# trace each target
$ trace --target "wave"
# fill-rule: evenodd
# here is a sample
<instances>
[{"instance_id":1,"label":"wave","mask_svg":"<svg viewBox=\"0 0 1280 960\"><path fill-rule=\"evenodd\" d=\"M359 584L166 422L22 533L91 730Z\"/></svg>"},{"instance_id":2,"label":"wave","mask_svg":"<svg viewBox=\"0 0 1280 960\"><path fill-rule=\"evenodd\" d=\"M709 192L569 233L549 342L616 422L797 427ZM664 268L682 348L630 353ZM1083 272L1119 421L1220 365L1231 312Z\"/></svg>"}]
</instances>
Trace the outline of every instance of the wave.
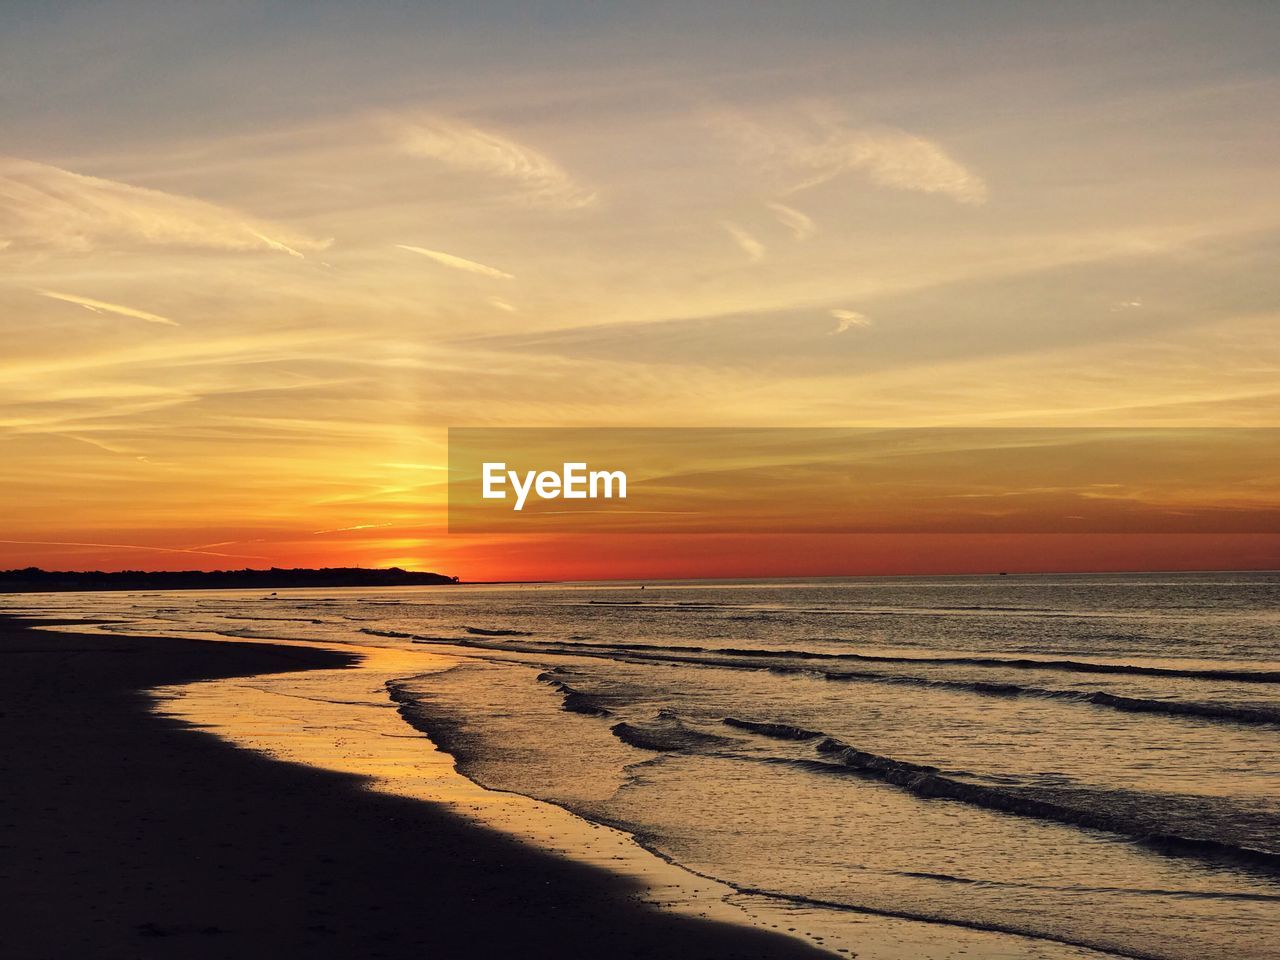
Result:
<instances>
[{"instance_id":1,"label":"wave","mask_svg":"<svg viewBox=\"0 0 1280 960\"><path fill-rule=\"evenodd\" d=\"M1079 694L1076 700L1129 712L1146 713L1160 713L1232 721L1245 724L1269 724L1280 725L1280 710L1258 707L1232 706L1190 701L1170 701L1120 696L1101 691ZM1071 694L1053 691L1051 695L1071 699Z\"/></svg>"},{"instance_id":2,"label":"wave","mask_svg":"<svg viewBox=\"0 0 1280 960\"><path fill-rule=\"evenodd\" d=\"M1139 619L1146 616L1145 612L1124 610L1071 610L1059 608L987 604L943 604L923 606L842 607L820 606L765 606L757 604L629 600L589 600L562 602L562 606L623 607L657 611L705 611L777 613L850 618L946 617L958 614L1018 614L1041 619L1099 619L1114 620ZM1184 607L1172 607L1164 609L1207 609L1199 605L1189 605Z\"/></svg>"},{"instance_id":3,"label":"wave","mask_svg":"<svg viewBox=\"0 0 1280 960\"><path fill-rule=\"evenodd\" d=\"M800 727L787 724L749 721L733 717L725 717L723 723L732 727L745 730L776 739L803 741L813 740L825 736L822 732L809 730Z\"/></svg>"},{"instance_id":4,"label":"wave","mask_svg":"<svg viewBox=\"0 0 1280 960\"><path fill-rule=\"evenodd\" d=\"M409 691L409 682L419 678L409 677L385 682L385 686L402 719L412 728L426 735L437 748L453 757L461 765L473 760L472 738L467 735L461 722L441 711L431 711L428 706L432 698L430 694Z\"/></svg>"},{"instance_id":5,"label":"wave","mask_svg":"<svg viewBox=\"0 0 1280 960\"><path fill-rule=\"evenodd\" d=\"M321 625L334 621L329 621L306 617L268 616L248 614L238 614L226 613L220 615L222 619L233 620L271 622L291 622Z\"/></svg>"},{"instance_id":6,"label":"wave","mask_svg":"<svg viewBox=\"0 0 1280 960\"><path fill-rule=\"evenodd\" d=\"M1155 676L1255 683L1280 683L1280 670L1260 670L1222 667L1188 668L1061 659L1014 658L986 656L918 657L843 652L838 653L804 650L780 650L776 649L635 643L597 643L547 640L530 642L549 647L572 647L574 653L589 650L646 651L708 654L738 657L786 660L885 663L913 665L976 666L991 668L1116 675ZM469 633L487 636L531 636L519 631L482 631L467 627ZM417 637L425 641L451 642L447 637ZM380 633L391 636L409 636L405 634Z\"/></svg>"},{"instance_id":7,"label":"wave","mask_svg":"<svg viewBox=\"0 0 1280 960\"><path fill-rule=\"evenodd\" d=\"M615 724L609 729L621 741L635 747L653 751L681 751L726 746L732 743L728 739L692 729L679 720L672 712L663 710L650 723L640 724L623 721Z\"/></svg>"},{"instance_id":8,"label":"wave","mask_svg":"<svg viewBox=\"0 0 1280 960\"><path fill-rule=\"evenodd\" d=\"M556 676L554 671L546 671L537 676L538 680L551 686L562 694L562 708L566 711L585 715L601 717L612 716L612 712L600 704L597 699L572 687L567 683Z\"/></svg>"},{"instance_id":9,"label":"wave","mask_svg":"<svg viewBox=\"0 0 1280 960\"><path fill-rule=\"evenodd\" d=\"M812 662L817 659L848 659L862 655L822 654L810 651L778 652L746 649L675 645L579 643L527 640L503 643L464 638L431 637L365 628L362 632L425 643L524 652L627 660L631 662L663 662L737 669L769 670L777 673L810 675L833 681L868 682L962 691L990 697L1043 699L1098 706L1130 713L1150 714L1243 724L1280 726L1280 708L1124 696L1101 691L1062 690L1007 682L934 678L869 671L821 669ZM905 663L976 663L978 658L884 658L878 660ZM1132 671L1163 669L1133 666ZM788 660L804 662L804 666L789 665ZM1205 677L1214 671L1203 671L1195 675Z\"/></svg>"},{"instance_id":10,"label":"wave","mask_svg":"<svg viewBox=\"0 0 1280 960\"><path fill-rule=\"evenodd\" d=\"M1006 669L1043 670L1077 673L1174 677L1260 683L1280 683L1280 671L1227 668L1185 668L1062 659L1012 658L979 656L931 657L907 657L886 655L808 651L778 651L755 648L713 648L706 651L742 657L772 657L787 659L844 661L926 665L959 665Z\"/></svg>"},{"instance_id":11,"label":"wave","mask_svg":"<svg viewBox=\"0 0 1280 960\"><path fill-rule=\"evenodd\" d=\"M689 609L746 610L757 609L814 613L822 612L840 614L880 613L903 614L938 611L973 611L1051 613L1073 613L1055 608L981 604L890 607L852 607L848 608L832 607L763 607L758 604L739 604L705 601L590 600L565 605L614 606L640 606L658 609Z\"/></svg>"},{"instance_id":12,"label":"wave","mask_svg":"<svg viewBox=\"0 0 1280 960\"><path fill-rule=\"evenodd\" d=\"M1080 806L1036 795L1026 788L978 784L944 774L938 768L863 751L824 732L782 722L758 721L729 716L722 718L723 725L773 739L802 742L818 740L813 749L825 759L771 758L768 762L798 764L819 773L846 772L869 776L926 799L947 799L999 812L1115 833L1160 852L1253 866L1280 873L1280 854L1214 838L1188 836L1157 827L1138 816L1128 816L1121 810L1106 810ZM619 740L641 749L664 752L693 752L724 749L733 742L689 727L673 711L663 710L650 723L617 722L609 729ZM580 695L549 672L537 678Z\"/></svg>"},{"instance_id":13,"label":"wave","mask_svg":"<svg viewBox=\"0 0 1280 960\"><path fill-rule=\"evenodd\" d=\"M1210 838L1187 836L1170 832L1120 812L1078 807L1033 794L1022 788L976 784L946 775L935 767L895 759L861 750L833 737L827 737L815 746L815 751L830 759L798 762L818 772L853 772L896 786L922 798L952 800L995 811L1119 834L1143 845L1163 852L1246 864L1280 873L1280 854Z\"/></svg>"},{"instance_id":14,"label":"wave","mask_svg":"<svg viewBox=\"0 0 1280 960\"><path fill-rule=\"evenodd\" d=\"M1175 677L1258 683L1280 683L1280 671L1227 668L1182 668L1070 660L1043 660L1027 658L965 657L901 658L852 655L840 655L864 660L897 661L911 663L982 666L1009 669L1028 669L1051 670L1083 673Z\"/></svg>"},{"instance_id":15,"label":"wave","mask_svg":"<svg viewBox=\"0 0 1280 960\"><path fill-rule=\"evenodd\" d=\"M531 632L509 629L488 629L469 626L464 626L463 629L469 634L477 636L492 637L525 637L532 636Z\"/></svg>"},{"instance_id":16,"label":"wave","mask_svg":"<svg viewBox=\"0 0 1280 960\"><path fill-rule=\"evenodd\" d=\"M932 688L961 690L994 697L1046 699L1099 706L1126 712L1197 718L1212 721L1225 721L1248 725L1280 725L1280 709L1204 702L1123 696L1102 691L1060 690L1012 683L960 680L946 680L887 674L859 673L824 673L823 677L830 680L870 681Z\"/></svg>"}]
</instances>

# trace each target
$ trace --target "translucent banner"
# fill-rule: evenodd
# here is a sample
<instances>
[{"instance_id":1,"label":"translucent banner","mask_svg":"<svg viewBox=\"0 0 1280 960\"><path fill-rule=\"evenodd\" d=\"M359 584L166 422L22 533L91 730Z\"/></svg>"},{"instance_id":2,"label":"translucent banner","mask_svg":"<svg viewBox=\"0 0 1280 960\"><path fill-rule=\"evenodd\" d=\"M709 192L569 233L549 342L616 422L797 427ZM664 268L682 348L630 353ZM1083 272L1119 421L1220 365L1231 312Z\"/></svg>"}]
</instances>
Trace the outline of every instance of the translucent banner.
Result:
<instances>
[{"instance_id":1,"label":"translucent banner","mask_svg":"<svg viewBox=\"0 0 1280 960\"><path fill-rule=\"evenodd\" d=\"M912 428L908 429L658 428L456 428L449 430L449 528L451 532L718 533L1280 533L1280 428Z\"/></svg>"}]
</instances>

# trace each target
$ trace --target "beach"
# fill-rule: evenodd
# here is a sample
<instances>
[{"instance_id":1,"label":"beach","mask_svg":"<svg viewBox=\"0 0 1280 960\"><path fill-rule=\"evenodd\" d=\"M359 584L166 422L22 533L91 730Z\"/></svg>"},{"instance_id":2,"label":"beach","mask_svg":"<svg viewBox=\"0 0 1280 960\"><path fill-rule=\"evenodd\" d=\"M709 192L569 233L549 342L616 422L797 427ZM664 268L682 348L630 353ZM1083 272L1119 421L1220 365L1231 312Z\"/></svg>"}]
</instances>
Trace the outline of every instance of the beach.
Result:
<instances>
[{"instance_id":1,"label":"beach","mask_svg":"<svg viewBox=\"0 0 1280 960\"><path fill-rule=\"evenodd\" d=\"M0 826L0 893L7 912L4 953L21 958L122 957L399 957L580 956L805 957L824 955L793 938L672 915L638 902L634 887L600 869L568 861L475 826L427 803L369 792L357 777L266 759L154 713L144 689L213 678L344 667L356 657L296 647L44 631L7 619L0 624L0 726L3 730L0 775L6 790Z\"/></svg>"},{"instance_id":2,"label":"beach","mask_svg":"<svg viewBox=\"0 0 1280 960\"><path fill-rule=\"evenodd\" d=\"M20 785L5 827L24 956L383 955L433 950L443 956L856 956L864 960L1273 960L1277 955L1280 667L1273 654L1275 574L1151 574L648 582L403 587L16 594L4 598L4 628L5 782Z\"/></svg>"},{"instance_id":3,"label":"beach","mask_svg":"<svg viewBox=\"0 0 1280 960\"><path fill-rule=\"evenodd\" d=\"M0 960L856 960L1280 960L1280 288L1272 273L1280 243L1280 3L747 3L63 2L3 0L0 292Z\"/></svg>"}]
</instances>

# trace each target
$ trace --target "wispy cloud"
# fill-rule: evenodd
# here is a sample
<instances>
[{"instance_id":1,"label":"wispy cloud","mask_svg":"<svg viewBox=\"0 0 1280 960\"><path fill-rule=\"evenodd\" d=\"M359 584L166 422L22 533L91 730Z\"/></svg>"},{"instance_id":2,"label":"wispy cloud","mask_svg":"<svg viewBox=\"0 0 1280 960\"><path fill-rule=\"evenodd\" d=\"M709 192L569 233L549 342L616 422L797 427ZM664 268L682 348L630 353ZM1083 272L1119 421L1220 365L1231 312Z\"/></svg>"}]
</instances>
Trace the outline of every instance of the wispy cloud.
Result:
<instances>
[{"instance_id":1,"label":"wispy cloud","mask_svg":"<svg viewBox=\"0 0 1280 960\"><path fill-rule=\"evenodd\" d=\"M763 123L739 114L723 113L712 118L712 126L738 144L748 160L757 164L764 172L777 178L784 193L796 193L856 171L878 185L896 189L942 195L962 204L982 204L989 194L985 182L948 153L939 143L922 136L891 127L859 128L849 126L830 110L811 107L793 112L778 122Z\"/></svg>"},{"instance_id":2,"label":"wispy cloud","mask_svg":"<svg viewBox=\"0 0 1280 960\"><path fill-rule=\"evenodd\" d=\"M274 251L302 257L301 251L323 249L327 244L286 228L262 223L235 210L190 197L130 185L122 182L83 175L45 164L13 158L0 158L0 249L8 251L32 250L85 252L100 248L170 246L231 251Z\"/></svg>"},{"instance_id":3,"label":"wispy cloud","mask_svg":"<svg viewBox=\"0 0 1280 960\"><path fill-rule=\"evenodd\" d=\"M597 193L581 185L559 164L544 153L501 134L450 118L419 114L414 116L385 115L382 121L403 153L439 162L457 170L493 177L515 186L519 199L535 205L573 209L588 206L596 201Z\"/></svg>"},{"instance_id":4,"label":"wispy cloud","mask_svg":"<svg viewBox=\"0 0 1280 960\"><path fill-rule=\"evenodd\" d=\"M886 130L877 132L840 131L810 155L809 164L814 170L812 177L796 186L797 190L828 181L847 171L862 171L876 184L904 190L944 195L960 203L983 204L989 195L985 183L946 153L944 149L933 141L901 131Z\"/></svg>"},{"instance_id":5,"label":"wispy cloud","mask_svg":"<svg viewBox=\"0 0 1280 960\"><path fill-rule=\"evenodd\" d=\"M352 531L385 528L395 525L390 522L361 524L345 527L313 531L312 536Z\"/></svg>"},{"instance_id":6,"label":"wispy cloud","mask_svg":"<svg viewBox=\"0 0 1280 960\"><path fill-rule=\"evenodd\" d=\"M87 437L66 433L57 433L53 435L64 437L75 442L80 443L117 456L130 457L145 462L149 462L145 458L130 451Z\"/></svg>"},{"instance_id":7,"label":"wispy cloud","mask_svg":"<svg viewBox=\"0 0 1280 960\"><path fill-rule=\"evenodd\" d=\"M837 320L838 324L835 330L831 331L833 335L844 333L851 329L871 326L871 320L861 313L856 311L845 309L834 309L830 311L830 315Z\"/></svg>"},{"instance_id":8,"label":"wispy cloud","mask_svg":"<svg viewBox=\"0 0 1280 960\"><path fill-rule=\"evenodd\" d=\"M723 220L722 225L730 237L747 256L753 262L758 262L763 259L766 252L765 246L754 236L733 222Z\"/></svg>"},{"instance_id":9,"label":"wispy cloud","mask_svg":"<svg viewBox=\"0 0 1280 960\"><path fill-rule=\"evenodd\" d=\"M502 311L510 313L517 312L517 307L504 299L495 296L487 298L487 302L493 307Z\"/></svg>"},{"instance_id":10,"label":"wispy cloud","mask_svg":"<svg viewBox=\"0 0 1280 960\"><path fill-rule=\"evenodd\" d=\"M299 259L305 259L305 255L281 241L273 238L250 228L247 228L252 235L261 241L271 249L282 252Z\"/></svg>"},{"instance_id":11,"label":"wispy cloud","mask_svg":"<svg viewBox=\"0 0 1280 960\"><path fill-rule=\"evenodd\" d=\"M513 275L493 267L474 261L446 253L412 245L396 244L398 248L424 256L450 268L498 279L514 279Z\"/></svg>"},{"instance_id":12,"label":"wispy cloud","mask_svg":"<svg viewBox=\"0 0 1280 960\"><path fill-rule=\"evenodd\" d=\"M813 235L816 230L816 225L812 218L803 212L792 207L778 202L771 202L766 205L775 215L781 224L789 228L796 240L804 240Z\"/></svg>"},{"instance_id":13,"label":"wispy cloud","mask_svg":"<svg viewBox=\"0 0 1280 960\"><path fill-rule=\"evenodd\" d=\"M36 291L46 297L76 305L97 313L105 312L153 323L172 326L179 326L177 322L169 318L130 307L70 294L46 290Z\"/></svg>"},{"instance_id":14,"label":"wispy cloud","mask_svg":"<svg viewBox=\"0 0 1280 960\"><path fill-rule=\"evenodd\" d=\"M175 548L143 545L70 541L1 539L2 544L83 548L123 550L195 555L243 559L269 559L262 556L225 553L193 548Z\"/></svg>"}]
</instances>

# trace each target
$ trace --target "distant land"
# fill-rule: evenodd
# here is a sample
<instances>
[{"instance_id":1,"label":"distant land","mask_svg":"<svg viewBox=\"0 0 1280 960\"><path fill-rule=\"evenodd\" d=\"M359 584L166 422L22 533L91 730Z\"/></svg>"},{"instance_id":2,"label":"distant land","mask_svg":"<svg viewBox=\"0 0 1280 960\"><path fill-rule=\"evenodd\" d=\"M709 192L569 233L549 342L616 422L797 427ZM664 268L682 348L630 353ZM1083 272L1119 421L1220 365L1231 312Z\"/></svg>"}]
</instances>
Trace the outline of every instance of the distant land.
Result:
<instances>
[{"instance_id":1,"label":"distant land","mask_svg":"<svg viewBox=\"0 0 1280 960\"><path fill-rule=\"evenodd\" d=\"M129 571L111 572L95 571L77 572L47 571L34 567L0 572L0 593L73 591L212 589L239 588L246 589L410 586L455 584L458 578L430 572L405 571L399 568L379 569L361 568L283 569L279 568L214 571Z\"/></svg>"}]
</instances>

